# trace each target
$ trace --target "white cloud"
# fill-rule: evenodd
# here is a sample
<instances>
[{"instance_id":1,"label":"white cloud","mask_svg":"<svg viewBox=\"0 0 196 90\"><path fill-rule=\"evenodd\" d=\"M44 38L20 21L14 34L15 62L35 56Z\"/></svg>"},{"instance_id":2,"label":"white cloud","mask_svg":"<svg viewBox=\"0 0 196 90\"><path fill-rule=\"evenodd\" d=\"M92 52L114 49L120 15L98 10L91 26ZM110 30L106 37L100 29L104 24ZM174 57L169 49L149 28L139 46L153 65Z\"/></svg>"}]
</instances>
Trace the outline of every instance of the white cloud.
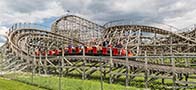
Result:
<instances>
[{"instance_id":1,"label":"white cloud","mask_svg":"<svg viewBox=\"0 0 196 90\"><path fill-rule=\"evenodd\" d=\"M15 23L22 22L29 22L34 23L39 22L43 22L43 19L48 18L54 17L56 16L60 16L64 14L64 12L63 8L59 4L52 0L48 2L47 1L43 2L42 1L43 5L35 2L41 1L39 0L31 1L26 2L26 0L16 0L15 4L9 4L11 3L15 3L11 0L1 0L0 3L0 34L6 35L5 34L5 33L8 29L8 27ZM39 9L39 6L41 6L45 8ZM21 4L23 1L27 3L25 3ZM19 5L23 5L24 4L25 7ZM38 6L34 4L40 4ZM25 10L22 9L26 9L26 11L27 12L24 12ZM9 6L12 5L14 6ZM27 9L25 8L29 8ZM30 5L32 6L29 6ZM34 6L36 7L33 7ZM31 11L28 11L29 10Z\"/></svg>"},{"instance_id":2,"label":"white cloud","mask_svg":"<svg viewBox=\"0 0 196 90\"><path fill-rule=\"evenodd\" d=\"M0 48L3 44L4 46L4 43L0 43Z\"/></svg>"},{"instance_id":3,"label":"white cloud","mask_svg":"<svg viewBox=\"0 0 196 90\"><path fill-rule=\"evenodd\" d=\"M196 17L195 19L196 11L196 10L189 12L182 16L178 17L170 18L166 18L164 19L164 23L166 23L180 28L184 28L185 27L193 24L196 23Z\"/></svg>"},{"instance_id":4,"label":"white cloud","mask_svg":"<svg viewBox=\"0 0 196 90\"><path fill-rule=\"evenodd\" d=\"M188 4L187 3L183 1L178 1L180 2L177 2L173 4L162 7L159 8L159 12L165 12L178 10L182 10L187 7Z\"/></svg>"},{"instance_id":5,"label":"white cloud","mask_svg":"<svg viewBox=\"0 0 196 90\"><path fill-rule=\"evenodd\" d=\"M91 20L95 20L95 22L99 22L102 24L109 21L118 19L133 18L133 19L138 18L141 20L149 19L148 20L156 21L168 24L175 26L179 28L187 26L196 23L194 16L196 13L196 7L195 5L196 1L194 0L184 1L186 0L130 0L77 0L31 0L33 1L25 0L0 0L0 34L5 32L8 27L9 26L15 23L20 22L43 22L44 18L58 17L66 14L66 10L70 10L72 14L75 14Z\"/></svg>"},{"instance_id":6,"label":"white cloud","mask_svg":"<svg viewBox=\"0 0 196 90\"><path fill-rule=\"evenodd\" d=\"M0 26L0 35L2 35L7 36L8 28L4 26Z\"/></svg>"},{"instance_id":7,"label":"white cloud","mask_svg":"<svg viewBox=\"0 0 196 90\"><path fill-rule=\"evenodd\" d=\"M129 12L151 12L157 8L154 7L156 3L148 3L151 2L155 1L154 2L156 1L154 0L118 0L109 4L113 4L111 5L111 9L115 11L118 10L116 11ZM149 5L146 5L147 4Z\"/></svg>"},{"instance_id":8,"label":"white cloud","mask_svg":"<svg viewBox=\"0 0 196 90\"><path fill-rule=\"evenodd\" d=\"M8 11L4 11L0 9L0 10L2 14L0 16L0 22L4 24L11 24L19 22L40 22L45 18L49 18L53 16L58 16L63 15L64 11L61 6L60 6L54 1L50 1L52 2L49 2L45 5L46 9L36 10L36 9L30 12L26 11L28 12L18 12L21 10L15 11L8 9ZM25 10L25 7L24 8ZM12 12L9 12L10 11Z\"/></svg>"}]
</instances>

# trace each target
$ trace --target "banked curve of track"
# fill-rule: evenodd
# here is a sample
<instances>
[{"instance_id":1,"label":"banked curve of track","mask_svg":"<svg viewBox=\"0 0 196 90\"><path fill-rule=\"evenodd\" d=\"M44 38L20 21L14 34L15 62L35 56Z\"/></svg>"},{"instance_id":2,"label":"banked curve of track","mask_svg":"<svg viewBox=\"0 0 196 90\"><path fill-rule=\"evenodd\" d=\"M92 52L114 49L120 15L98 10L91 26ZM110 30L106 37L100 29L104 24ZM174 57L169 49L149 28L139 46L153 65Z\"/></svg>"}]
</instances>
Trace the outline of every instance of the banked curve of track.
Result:
<instances>
[{"instance_id":1,"label":"banked curve of track","mask_svg":"<svg viewBox=\"0 0 196 90\"><path fill-rule=\"evenodd\" d=\"M32 37L40 36L44 37L45 36L50 36L57 39L67 40L71 38L69 38L64 36L51 32L43 30L27 28L22 28L15 30L9 34L11 35L8 36L9 42L7 43L10 43L12 49L19 52L24 52L22 53L27 54L27 52L21 50L20 46L22 45L18 45L18 42L23 38L30 37L34 36ZM83 45L84 45L84 44L76 40L74 40L74 41Z\"/></svg>"},{"instance_id":2,"label":"banked curve of track","mask_svg":"<svg viewBox=\"0 0 196 90\"><path fill-rule=\"evenodd\" d=\"M117 26L114 26L106 28L106 29L105 31L107 35L107 32L111 30L116 30L124 28L122 29L124 30L128 30L132 29L135 30L139 30L140 29L142 31L147 32L160 34L165 35L169 35L170 34L177 37L191 42L196 43L196 40L194 39L192 39L189 37L184 36L178 33L173 32L158 28L149 26L139 25L121 25Z\"/></svg>"},{"instance_id":3,"label":"banked curve of track","mask_svg":"<svg viewBox=\"0 0 196 90\"><path fill-rule=\"evenodd\" d=\"M46 31L35 29L18 29L10 33L9 38L9 42L8 42L11 46L12 50L16 52L16 53L20 52L24 53L24 55L30 56L32 55L27 55L27 52L21 49L20 45L18 45L20 44L16 42L20 41L23 38L25 38L34 34L29 34L32 33L37 34L34 36L38 35L36 36L41 36L45 37L43 35L49 36L50 35L54 36L58 42L58 39L66 40L70 39L70 38L54 33ZM166 71L171 70L172 67L170 66L155 64L149 64L150 67L148 68L151 70L157 70L157 67L161 67L158 69L161 71ZM183 73L196 73L196 70L192 68L176 67L176 72ZM129 61L129 65L134 66L140 67L144 66L144 63L143 62L133 61ZM123 59L115 59L114 57L114 63L121 64L126 64L125 60ZM78 40L73 40L76 42L84 45L83 43L76 41ZM170 33L172 32L163 31L167 33L164 34ZM76 57L77 59L77 56L73 56L72 58ZM93 58L95 56L88 56ZM174 35L176 35L175 33Z\"/></svg>"}]
</instances>

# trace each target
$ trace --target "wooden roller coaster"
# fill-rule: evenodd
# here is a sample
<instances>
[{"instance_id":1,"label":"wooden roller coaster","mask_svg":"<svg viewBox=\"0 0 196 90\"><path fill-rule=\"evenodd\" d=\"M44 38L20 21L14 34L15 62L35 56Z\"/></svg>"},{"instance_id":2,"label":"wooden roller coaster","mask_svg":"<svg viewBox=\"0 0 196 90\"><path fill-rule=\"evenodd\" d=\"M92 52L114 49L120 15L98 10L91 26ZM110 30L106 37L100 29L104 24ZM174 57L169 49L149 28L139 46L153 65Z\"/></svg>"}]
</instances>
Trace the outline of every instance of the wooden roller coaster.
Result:
<instances>
[{"instance_id":1,"label":"wooden roller coaster","mask_svg":"<svg viewBox=\"0 0 196 90\"><path fill-rule=\"evenodd\" d=\"M195 41L196 33L196 29L186 32L174 32L169 29L176 29L170 26L168 30L159 27L141 24L117 24L113 22L110 22L102 26L80 17L73 15L67 15L56 20L51 27L51 32L40 28L45 27L36 24L26 23L18 23L13 25L8 32L7 41L1 48L1 53L3 54L4 62L0 65L4 66L4 70L10 71L14 70L19 71L28 71L33 70L33 73L48 74L63 72L63 74L68 74L75 71L82 75L82 79L87 79L94 73L101 70L104 76L109 76L109 82L112 83L118 82L121 77L125 77L125 85L129 86L131 81L136 77L144 77L145 88L148 88L150 83L161 78L163 86L165 84L164 79L171 79L172 83L171 87L174 89L183 88L196 88L196 72L196 39Z\"/></svg>"}]
</instances>

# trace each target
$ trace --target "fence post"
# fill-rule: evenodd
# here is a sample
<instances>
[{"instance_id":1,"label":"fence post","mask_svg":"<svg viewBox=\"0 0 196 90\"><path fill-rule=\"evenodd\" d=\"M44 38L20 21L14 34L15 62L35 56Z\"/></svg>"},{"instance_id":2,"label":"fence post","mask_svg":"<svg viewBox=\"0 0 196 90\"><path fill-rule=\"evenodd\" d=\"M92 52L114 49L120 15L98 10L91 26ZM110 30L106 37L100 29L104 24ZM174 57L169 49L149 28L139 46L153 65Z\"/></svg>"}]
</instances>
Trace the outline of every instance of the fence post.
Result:
<instances>
[{"instance_id":1,"label":"fence post","mask_svg":"<svg viewBox=\"0 0 196 90\"><path fill-rule=\"evenodd\" d=\"M83 46L83 63L82 67L83 65L82 69L83 71L82 75L82 79L85 80L86 76L86 75L85 71L86 73L85 68L86 63L85 56L85 46Z\"/></svg>"},{"instance_id":2,"label":"fence post","mask_svg":"<svg viewBox=\"0 0 196 90\"><path fill-rule=\"evenodd\" d=\"M109 81L111 85L113 81L112 80L113 75L112 74L113 63L112 52L112 48L110 46L110 71L109 69L110 76L109 80L110 79Z\"/></svg>"},{"instance_id":3,"label":"fence post","mask_svg":"<svg viewBox=\"0 0 196 90\"><path fill-rule=\"evenodd\" d=\"M100 82L101 86L101 90L104 90L103 85L103 78L102 74L103 62L101 61L103 61L101 57L102 56L99 56L100 62L100 77L101 81Z\"/></svg>"},{"instance_id":4,"label":"fence post","mask_svg":"<svg viewBox=\"0 0 196 90\"><path fill-rule=\"evenodd\" d=\"M59 85L59 90L63 90L61 88L61 76L62 70L61 65L60 56L57 56L57 58L59 65L59 83L58 81Z\"/></svg>"},{"instance_id":5,"label":"fence post","mask_svg":"<svg viewBox=\"0 0 196 90\"><path fill-rule=\"evenodd\" d=\"M172 68L173 80L173 90L176 90L176 79L175 66L175 60L173 56L175 55L172 55L171 60L172 64Z\"/></svg>"},{"instance_id":6,"label":"fence post","mask_svg":"<svg viewBox=\"0 0 196 90\"><path fill-rule=\"evenodd\" d=\"M126 50L126 87L130 86L129 85L129 80L130 74L129 76L130 71L130 67L128 63L128 58L129 60L128 55L127 46L125 50Z\"/></svg>"},{"instance_id":7,"label":"fence post","mask_svg":"<svg viewBox=\"0 0 196 90\"><path fill-rule=\"evenodd\" d=\"M145 52L145 88L148 88L148 60L146 56L147 56L146 50Z\"/></svg>"}]
</instances>

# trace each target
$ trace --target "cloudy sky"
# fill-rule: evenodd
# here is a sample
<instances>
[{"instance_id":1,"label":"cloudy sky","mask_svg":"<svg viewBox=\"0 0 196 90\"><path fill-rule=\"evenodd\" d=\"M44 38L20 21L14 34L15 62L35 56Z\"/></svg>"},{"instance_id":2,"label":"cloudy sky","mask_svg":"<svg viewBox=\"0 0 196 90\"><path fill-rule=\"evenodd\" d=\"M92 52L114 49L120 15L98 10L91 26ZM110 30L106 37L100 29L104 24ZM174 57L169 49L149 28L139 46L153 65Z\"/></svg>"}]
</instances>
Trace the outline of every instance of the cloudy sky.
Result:
<instances>
[{"instance_id":1,"label":"cloudy sky","mask_svg":"<svg viewBox=\"0 0 196 90\"><path fill-rule=\"evenodd\" d=\"M50 25L54 20L61 16L66 15L68 9L71 12L68 14L74 14L88 19L94 21L99 24L103 25L105 23L112 20L121 19L127 19L125 18L141 20L146 19L163 23L174 26L179 28L183 28L188 26L191 25L196 24L196 0L0 0L0 34L5 34L6 30L13 24L19 22L25 22L38 23L46 25Z\"/></svg>"}]
</instances>

